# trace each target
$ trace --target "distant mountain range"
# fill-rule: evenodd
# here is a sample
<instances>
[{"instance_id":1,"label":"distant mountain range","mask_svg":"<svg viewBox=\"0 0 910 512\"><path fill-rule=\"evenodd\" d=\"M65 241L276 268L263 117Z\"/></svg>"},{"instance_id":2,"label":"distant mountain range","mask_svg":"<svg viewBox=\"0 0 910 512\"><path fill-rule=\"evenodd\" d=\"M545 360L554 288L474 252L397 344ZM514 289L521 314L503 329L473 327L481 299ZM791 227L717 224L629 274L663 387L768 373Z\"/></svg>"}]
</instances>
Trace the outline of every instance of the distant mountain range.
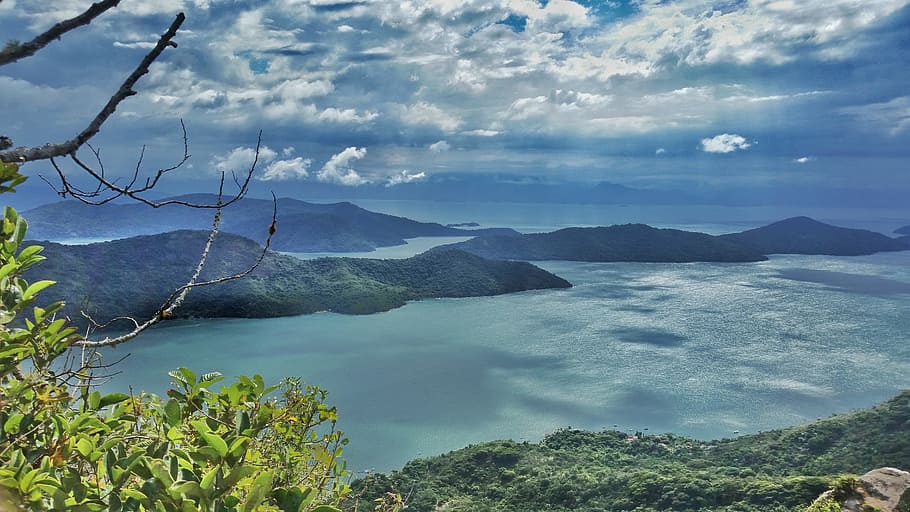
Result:
<instances>
[{"instance_id":1,"label":"distant mountain range","mask_svg":"<svg viewBox=\"0 0 910 512\"><path fill-rule=\"evenodd\" d=\"M347 202L320 204L285 198L278 200L278 228L271 245L276 250L291 252L364 252L387 246L403 245L406 238L429 236L518 235L514 230L502 228L466 230L369 211ZM179 229L204 230L211 229L213 210L187 208L175 205L153 208L137 203L93 206L70 200L45 205L22 213L29 223L29 235L35 239L64 240L76 238L119 238L162 233ZM224 209L221 230L263 242L272 219L273 203L269 200L245 198ZM177 196L181 200L202 204L214 204L217 196L205 194Z\"/></svg>"},{"instance_id":2,"label":"distant mountain range","mask_svg":"<svg viewBox=\"0 0 910 512\"><path fill-rule=\"evenodd\" d=\"M884 466L906 468L910 460L910 391L905 391L894 398L873 408L823 419L803 425L730 439L705 441L667 434L599 432L565 429L549 434L539 443L500 441L481 443L435 457L415 460L389 475L373 475L353 483L354 496L360 496L361 507L388 491L409 490L408 511L425 512L448 510L455 512L484 511L511 512L689 511L734 512L803 511L823 491L845 481L838 478ZM901 507L910 507L910 490L902 500ZM815 510L841 510L840 506ZM902 489L898 489L896 498L901 499Z\"/></svg>"},{"instance_id":3,"label":"distant mountain range","mask_svg":"<svg viewBox=\"0 0 910 512\"><path fill-rule=\"evenodd\" d=\"M895 230L894 233L905 235L910 235L910 225L909 225L901 227Z\"/></svg>"},{"instance_id":4,"label":"distant mountain range","mask_svg":"<svg viewBox=\"0 0 910 512\"><path fill-rule=\"evenodd\" d=\"M759 228L738 233L717 236L671 229L659 229L641 224L631 224L592 228L567 228L548 233L528 234L517 236L480 236L463 242L441 246L437 250L457 248L487 258L535 261L546 260L596 261L603 262L748 262L765 260L769 254L803 254L858 255L887 251L898 251L910 249L910 243L869 231L832 226L804 217L794 217Z\"/></svg>"},{"instance_id":5,"label":"distant mountain range","mask_svg":"<svg viewBox=\"0 0 910 512\"><path fill-rule=\"evenodd\" d=\"M487 260L461 251L453 250L425 254L402 260L382 260L343 258L323 258L307 261L269 251L258 269L245 278L191 291L184 305L176 311L176 317L269 317L329 311L341 313L364 314L387 310L404 305L406 301L424 298L486 296L535 289L571 287L570 283L529 263ZM144 236L93 244L69 246L55 243L42 243L47 260L26 275L58 281L47 293L67 301L66 314L79 320L82 309L101 322L119 316L146 317L154 313L171 291L188 280L196 264L208 232L184 230L164 234ZM236 273L248 267L260 254L261 246L253 240L221 232L216 240L203 273L205 279Z\"/></svg>"},{"instance_id":6,"label":"distant mountain range","mask_svg":"<svg viewBox=\"0 0 910 512\"><path fill-rule=\"evenodd\" d=\"M838 227L823 223L807 217L794 217L762 227L738 233L723 235L719 237L742 245L765 254L791 254L848 256L872 254L877 252L898 251L910 249L903 241L867 230Z\"/></svg>"},{"instance_id":7,"label":"distant mountain range","mask_svg":"<svg viewBox=\"0 0 910 512\"><path fill-rule=\"evenodd\" d=\"M706 234L672 229L658 229L642 224L627 224L607 227L581 228L567 228L548 233L528 234L514 237L482 236L463 242L442 246L438 250L456 248L488 258L522 260L560 260L606 262L691 262L698 261L743 262L761 261L767 259L761 252L748 249L739 244Z\"/></svg>"}]
</instances>

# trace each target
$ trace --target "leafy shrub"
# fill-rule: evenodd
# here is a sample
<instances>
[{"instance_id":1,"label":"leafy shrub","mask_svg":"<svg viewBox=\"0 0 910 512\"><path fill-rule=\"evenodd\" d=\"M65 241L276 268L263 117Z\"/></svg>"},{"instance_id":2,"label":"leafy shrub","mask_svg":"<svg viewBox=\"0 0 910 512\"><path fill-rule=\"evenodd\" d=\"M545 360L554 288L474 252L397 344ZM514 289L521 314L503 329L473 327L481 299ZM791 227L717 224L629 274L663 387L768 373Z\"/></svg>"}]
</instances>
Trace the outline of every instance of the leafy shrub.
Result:
<instances>
[{"instance_id":1,"label":"leafy shrub","mask_svg":"<svg viewBox=\"0 0 910 512\"><path fill-rule=\"evenodd\" d=\"M77 347L81 339L65 319L55 317L63 305L60 301L43 307L35 306L40 292L52 285L52 281L27 282L21 275L44 259L39 246L21 247L28 226L13 208L6 207L0 228L0 461L0 509L99 511L241 511L264 510L332 512L350 491L340 456L347 441L336 428L337 410L325 404L326 391L291 378L276 386L266 386L261 376L241 376L234 383L218 385L225 379L217 371L199 376L185 367L170 373L174 384L164 399L151 394L99 393L92 384L101 356ZM24 179L15 165L3 164L0 170L0 190L9 190Z\"/></svg>"}]
</instances>

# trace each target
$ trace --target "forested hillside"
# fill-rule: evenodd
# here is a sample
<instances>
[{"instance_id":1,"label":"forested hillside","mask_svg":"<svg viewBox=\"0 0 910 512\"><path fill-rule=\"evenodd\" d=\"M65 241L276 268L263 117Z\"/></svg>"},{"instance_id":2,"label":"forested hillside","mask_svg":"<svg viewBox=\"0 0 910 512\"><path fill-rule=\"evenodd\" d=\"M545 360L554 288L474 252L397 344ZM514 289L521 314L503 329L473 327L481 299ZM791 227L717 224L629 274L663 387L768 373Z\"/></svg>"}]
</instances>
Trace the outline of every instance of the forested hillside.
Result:
<instances>
[{"instance_id":1,"label":"forested hillside","mask_svg":"<svg viewBox=\"0 0 910 512\"><path fill-rule=\"evenodd\" d=\"M910 463L910 390L878 406L797 426L733 439L706 442L668 434L632 435L614 431L594 432L561 429L537 443L498 441L472 446L436 457L411 461L400 472L372 477L356 484L370 498L392 488L410 497L409 510L430 512L435 510L509 512L560 511L740 511L802 511L842 473L859 474L880 466L905 467Z\"/></svg>"},{"instance_id":2,"label":"forested hillside","mask_svg":"<svg viewBox=\"0 0 910 512\"><path fill-rule=\"evenodd\" d=\"M369 211L347 202L321 204L286 198L277 200L278 215L281 228L273 237L272 244L275 249L290 252L365 252L380 247L405 244L405 238L428 236L514 235L518 233L508 229L488 229L466 230ZM188 209L175 204L153 209L141 204L109 204L93 206L71 200L49 204L27 211L24 215L29 219L30 236L38 240L63 240L75 238L120 238L140 235L157 234L180 229L210 229L212 212L202 209ZM273 201L247 197L227 207L223 214L221 230L263 242L272 219ZM194 194L171 198L201 204L215 204L217 196L206 194Z\"/></svg>"},{"instance_id":3,"label":"forested hillside","mask_svg":"<svg viewBox=\"0 0 910 512\"><path fill-rule=\"evenodd\" d=\"M378 260L343 258L304 260L271 252L267 253L261 265L247 278L194 289L183 306L174 313L180 317L271 317L327 311L357 314L373 313L399 307L409 300L437 297L459 297L493 295L533 289L570 287L568 282L528 263L491 261L458 250L422 254L403 260ZM58 281L53 293L67 301L67 314L78 320L82 309L100 321L119 316L144 317L154 312L175 287L180 286L190 277L208 234L202 231L179 231L158 235L153 235L78 246L44 243L47 260L30 272L34 275ZM217 238L203 273L203 279L235 274L251 265L262 251L257 243L239 236L222 233Z\"/></svg>"}]
</instances>

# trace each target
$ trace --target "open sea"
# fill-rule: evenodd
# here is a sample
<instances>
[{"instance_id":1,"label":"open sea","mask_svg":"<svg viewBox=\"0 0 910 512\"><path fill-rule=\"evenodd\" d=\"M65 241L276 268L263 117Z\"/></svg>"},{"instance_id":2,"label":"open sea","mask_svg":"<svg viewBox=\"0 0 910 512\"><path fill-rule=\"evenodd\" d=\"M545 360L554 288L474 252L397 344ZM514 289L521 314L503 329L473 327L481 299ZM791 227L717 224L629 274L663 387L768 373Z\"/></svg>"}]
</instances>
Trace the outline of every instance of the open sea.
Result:
<instances>
[{"instance_id":1,"label":"open sea","mask_svg":"<svg viewBox=\"0 0 910 512\"><path fill-rule=\"evenodd\" d=\"M910 387L910 251L858 257L774 256L767 262L740 264L673 264L540 262L536 264L573 282L572 289L535 291L493 297L425 300L388 312L364 316L321 314L288 318L188 320L170 322L105 355L109 361L130 353L118 369L124 371L105 387L163 392L168 383L167 371L183 365L201 372L217 370L229 376L259 373L275 383L283 376L297 376L330 390L329 401L339 408L339 425L351 440L344 455L353 470L393 470L412 458L443 453L472 443L505 438L534 441L560 427L671 432L708 439L762 431L872 405ZM603 225L632 222L718 233L739 231L801 213L835 224L886 232L910 223L910 211L840 209L785 211L767 208L667 207L433 203L414 201L360 201L365 208L428 221L514 227L525 232L549 230L572 225ZM424 239L361 256L403 258L452 239Z\"/></svg>"}]
</instances>

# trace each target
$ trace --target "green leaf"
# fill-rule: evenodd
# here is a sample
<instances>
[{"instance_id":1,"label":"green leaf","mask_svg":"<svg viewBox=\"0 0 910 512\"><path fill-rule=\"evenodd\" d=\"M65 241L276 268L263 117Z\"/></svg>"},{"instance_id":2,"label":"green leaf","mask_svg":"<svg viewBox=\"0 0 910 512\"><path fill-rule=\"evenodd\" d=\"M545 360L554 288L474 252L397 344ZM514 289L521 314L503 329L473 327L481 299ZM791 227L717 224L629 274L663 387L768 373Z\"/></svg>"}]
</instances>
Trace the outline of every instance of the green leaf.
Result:
<instances>
[{"instance_id":1,"label":"green leaf","mask_svg":"<svg viewBox=\"0 0 910 512\"><path fill-rule=\"evenodd\" d=\"M44 247L36 245L31 245L21 250L17 257L20 261L25 260L43 251Z\"/></svg>"},{"instance_id":2,"label":"green leaf","mask_svg":"<svg viewBox=\"0 0 910 512\"><path fill-rule=\"evenodd\" d=\"M185 481L181 482L176 482L168 488L168 494L175 498L180 495L184 495L194 497L201 497L202 493L199 482L191 481Z\"/></svg>"},{"instance_id":3,"label":"green leaf","mask_svg":"<svg viewBox=\"0 0 910 512\"><path fill-rule=\"evenodd\" d=\"M18 433L20 425L24 417L24 414L18 413L10 416L5 423L3 429L5 433L10 434L14 434Z\"/></svg>"},{"instance_id":4,"label":"green leaf","mask_svg":"<svg viewBox=\"0 0 910 512\"><path fill-rule=\"evenodd\" d=\"M0 267L0 278L6 277L8 275L16 269L18 265L14 262L10 262Z\"/></svg>"},{"instance_id":5,"label":"green leaf","mask_svg":"<svg viewBox=\"0 0 910 512\"><path fill-rule=\"evenodd\" d=\"M97 391L94 391L89 394L88 401L89 408L92 410L98 410L100 406L101 397L101 393Z\"/></svg>"},{"instance_id":6,"label":"green leaf","mask_svg":"<svg viewBox=\"0 0 910 512\"><path fill-rule=\"evenodd\" d=\"M177 400L172 398L166 403L164 410L165 414L168 424L172 427L176 426L180 423L181 417L181 413L180 406Z\"/></svg>"},{"instance_id":7,"label":"green leaf","mask_svg":"<svg viewBox=\"0 0 910 512\"><path fill-rule=\"evenodd\" d=\"M342 512L340 509L333 507L325 505L321 505L312 510L311 512Z\"/></svg>"},{"instance_id":8,"label":"green leaf","mask_svg":"<svg viewBox=\"0 0 910 512\"><path fill-rule=\"evenodd\" d=\"M255 479L247 497L243 504L242 512L251 512L257 508L265 498L270 490L274 474L270 471L265 471ZM325 512L332 512L330 511L322 511Z\"/></svg>"},{"instance_id":9,"label":"green leaf","mask_svg":"<svg viewBox=\"0 0 910 512\"><path fill-rule=\"evenodd\" d=\"M42 280L36 282L32 284L23 292L22 296L21 301L28 301L35 295L42 290L56 283L55 281L47 280Z\"/></svg>"},{"instance_id":10,"label":"green leaf","mask_svg":"<svg viewBox=\"0 0 910 512\"><path fill-rule=\"evenodd\" d=\"M213 489L214 485L215 479L220 470L220 466L215 466L209 471L204 475L200 483L200 486L204 491L209 492Z\"/></svg>"},{"instance_id":11,"label":"green leaf","mask_svg":"<svg viewBox=\"0 0 910 512\"><path fill-rule=\"evenodd\" d=\"M121 490L121 494L125 497L134 499L141 502L145 502L148 501L148 497L145 494L138 490L130 488L126 488Z\"/></svg>"},{"instance_id":12,"label":"green leaf","mask_svg":"<svg viewBox=\"0 0 910 512\"><path fill-rule=\"evenodd\" d=\"M146 466L153 476L158 480L166 487L170 487L174 482L171 476L168 468L162 460L153 460L147 461Z\"/></svg>"},{"instance_id":13,"label":"green leaf","mask_svg":"<svg viewBox=\"0 0 910 512\"><path fill-rule=\"evenodd\" d=\"M24 240L27 228L27 223L23 217L17 217L13 235L16 245L20 244Z\"/></svg>"},{"instance_id":14,"label":"green leaf","mask_svg":"<svg viewBox=\"0 0 910 512\"><path fill-rule=\"evenodd\" d=\"M228 446L224 440L218 435L210 431L204 421L194 421L191 425L195 428L206 443L217 452L220 457L225 457L228 452Z\"/></svg>"},{"instance_id":15,"label":"green leaf","mask_svg":"<svg viewBox=\"0 0 910 512\"><path fill-rule=\"evenodd\" d=\"M247 443L250 441L250 438L244 436L240 436L232 442L229 449L230 454L235 457L239 457L245 451Z\"/></svg>"},{"instance_id":16,"label":"green leaf","mask_svg":"<svg viewBox=\"0 0 910 512\"><path fill-rule=\"evenodd\" d=\"M232 470L222 482L219 488L222 491L226 491L232 488L242 479L252 475L256 471L254 467L250 466L241 466Z\"/></svg>"},{"instance_id":17,"label":"green leaf","mask_svg":"<svg viewBox=\"0 0 910 512\"><path fill-rule=\"evenodd\" d=\"M183 433L176 427L170 427L166 434L167 439L171 441L176 442L183 440L185 437Z\"/></svg>"},{"instance_id":18,"label":"green leaf","mask_svg":"<svg viewBox=\"0 0 910 512\"><path fill-rule=\"evenodd\" d=\"M100 404L99 408L101 408L118 403L122 402L130 398L129 395L122 393L112 393L102 397L100 400Z\"/></svg>"},{"instance_id":19,"label":"green leaf","mask_svg":"<svg viewBox=\"0 0 910 512\"><path fill-rule=\"evenodd\" d=\"M76 449L83 457L87 457L91 454L94 449L94 444L87 438L82 437L78 440L76 444Z\"/></svg>"}]
</instances>

